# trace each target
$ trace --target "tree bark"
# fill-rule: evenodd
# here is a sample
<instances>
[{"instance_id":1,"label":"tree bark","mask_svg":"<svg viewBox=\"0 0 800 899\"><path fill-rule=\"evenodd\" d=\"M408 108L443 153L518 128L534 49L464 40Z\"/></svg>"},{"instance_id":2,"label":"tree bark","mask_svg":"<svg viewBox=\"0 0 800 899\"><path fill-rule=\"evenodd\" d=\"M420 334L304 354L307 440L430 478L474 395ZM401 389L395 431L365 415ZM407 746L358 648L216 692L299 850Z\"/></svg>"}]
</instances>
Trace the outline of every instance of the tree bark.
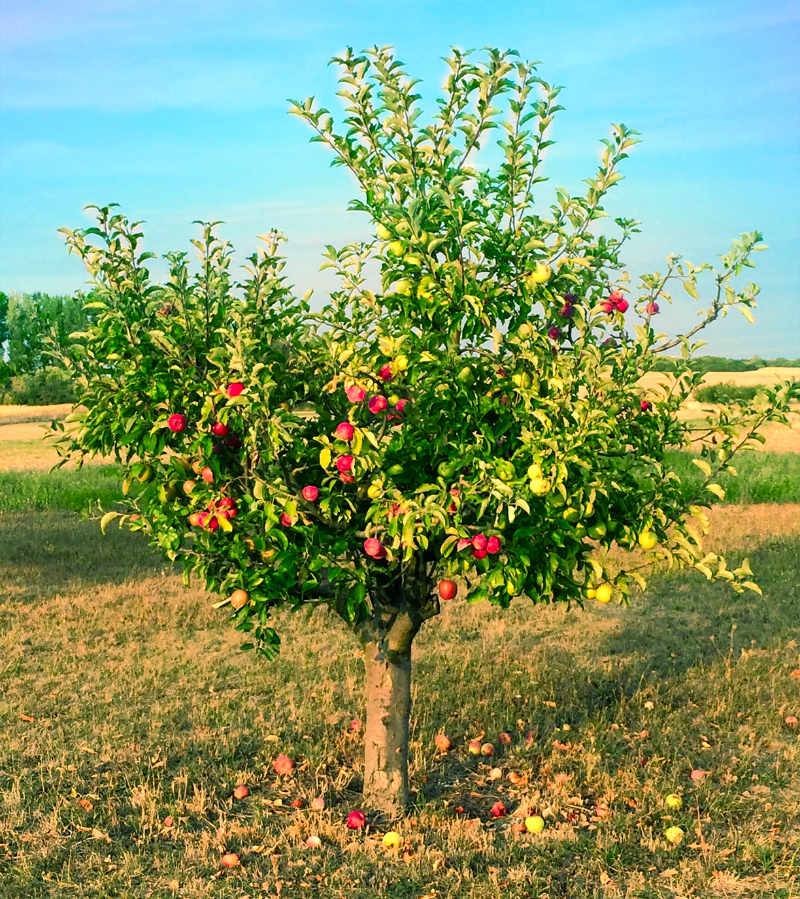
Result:
<instances>
[{"instance_id":1,"label":"tree bark","mask_svg":"<svg viewBox=\"0 0 800 899\"><path fill-rule=\"evenodd\" d=\"M406 613L399 613L387 621L374 621L362 631L366 680L365 688L366 698L365 755L363 798L366 806L394 818L403 812L409 802L408 779L408 751L411 673L411 645L421 622L416 622Z\"/></svg>"}]
</instances>

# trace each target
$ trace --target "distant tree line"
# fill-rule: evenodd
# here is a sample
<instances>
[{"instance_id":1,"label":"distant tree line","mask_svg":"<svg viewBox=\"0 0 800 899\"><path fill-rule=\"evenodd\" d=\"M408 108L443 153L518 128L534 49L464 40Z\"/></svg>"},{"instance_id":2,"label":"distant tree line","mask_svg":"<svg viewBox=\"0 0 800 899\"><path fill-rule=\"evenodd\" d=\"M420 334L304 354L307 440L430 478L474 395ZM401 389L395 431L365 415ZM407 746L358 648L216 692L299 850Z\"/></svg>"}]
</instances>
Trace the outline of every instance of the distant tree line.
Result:
<instances>
[{"instance_id":1,"label":"distant tree line","mask_svg":"<svg viewBox=\"0 0 800 899\"><path fill-rule=\"evenodd\" d=\"M87 300L86 295L54 296L41 292L26 294L0 292L0 403L27 404L44 404L74 401L74 389L67 373L58 364L50 352L66 349L72 333L84 330L90 321L83 307Z\"/></svg>"},{"instance_id":2,"label":"distant tree line","mask_svg":"<svg viewBox=\"0 0 800 899\"><path fill-rule=\"evenodd\" d=\"M800 358L793 359L781 357L770 359L764 359L760 357L752 357L746 360L708 355L696 357L690 361L690 366L694 371L711 372L739 372L754 371L767 367L800 367ZM662 358L654 365L655 370L668 372L674 370L676 360L669 358Z\"/></svg>"}]
</instances>

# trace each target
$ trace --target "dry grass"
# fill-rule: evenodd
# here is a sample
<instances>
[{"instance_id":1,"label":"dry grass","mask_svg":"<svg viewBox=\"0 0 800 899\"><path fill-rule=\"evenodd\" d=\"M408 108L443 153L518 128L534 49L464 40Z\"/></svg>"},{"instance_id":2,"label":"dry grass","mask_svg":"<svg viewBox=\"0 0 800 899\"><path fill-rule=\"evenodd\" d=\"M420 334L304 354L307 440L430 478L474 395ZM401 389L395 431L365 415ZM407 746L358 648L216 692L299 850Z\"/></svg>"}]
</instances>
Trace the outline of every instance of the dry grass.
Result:
<instances>
[{"instance_id":1,"label":"dry grass","mask_svg":"<svg viewBox=\"0 0 800 899\"><path fill-rule=\"evenodd\" d=\"M112 531L101 539L94 523L55 513L0 515L0 680L0 896L243 897L247 896L450 897L785 897L800 895L797 855L800 742L782 718L798 711L797 603L800 506L715 509L716 540L737 556L746 550L765 590L765 598L738 597L697 577L663 576L629 608L592 606L585 612L515 603L508 612L454 601L421 633L416 649L410 774L418 805L399 826L409 854L385 851L379 840L388 823L372 819L366 835L347 832L342 819L358 802L362 742L348 723L362 717L361 666L355 644L334 617L278 616L285 648L272 666L235 650L240 640L202 591L187 589L134 535ZM514 739L489 765L466 754L466 740L508 729ZM548 826L540 837L513 834L509 825L529 810L543 814ZM269 763L281 751L299 763L293 775L279 779ZM435 753L431 738L443 728L457 745L446 757ZM223 848L238 851L243 866L224 875L218 862ZM675 849L662 835L668 824L680 824L687 838ZM487 811L499 798L513 814L493 823ZM251 798L235 803L230 793L237 781L250 784ZM662 801L672 791L683 795L684 809L670 813ZM312 813L306 804L314 795L325 795L327 810ZM311 832L323 838L323 849L311 852L302 845ZM711 772L700 786L687 777L694 767Z\"/></svg>"},{"instance_id":2,"label":"dry grass","mask_svg":"<svg viewBox=\"0 0 800 899\"><path fill-rule=\"evenodd\" d=\"M731 383L737 386L747 386L774 385L783 381L792 379L800 381L800 368L792 367L765 367L757 370L744 372L709 372L704 375L702 385L709 386L724 383ZM663 372L650 372L643 376L640 382L644 388L651 388L661 384L670 382L671 374Z\"/></svg>"},{"instance_id":3,"label":"dry grass","mask_svg":"<svg viewBox=\"0 0 800 899\"><path fill-rule=\"evenodd\" d=\"M49 422L63 418L70 412L72 405L67 403L41 406L25 405L0 405L0 424L9 424L22 422L41 421Z\"/></svg>"}]
</instances>

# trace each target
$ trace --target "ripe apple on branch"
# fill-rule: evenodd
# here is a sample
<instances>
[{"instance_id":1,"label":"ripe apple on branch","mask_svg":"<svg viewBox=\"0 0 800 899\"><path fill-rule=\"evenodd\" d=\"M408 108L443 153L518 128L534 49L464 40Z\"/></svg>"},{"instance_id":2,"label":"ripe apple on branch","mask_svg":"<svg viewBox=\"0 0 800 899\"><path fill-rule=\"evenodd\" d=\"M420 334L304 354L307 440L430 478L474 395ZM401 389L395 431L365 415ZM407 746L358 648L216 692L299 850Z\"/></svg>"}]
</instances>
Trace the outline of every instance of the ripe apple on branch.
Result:
<instances>
[{"instance_id":1,"label":"ripe apple on branch","mask_svg":"<svg viewBox=\"0 0 800 899\"><path fill-rule=\"evenodd\" d=\"M440 601L491 602L505 608L517 596L538 603L625 600L652 562L689 567L741 589L757 589L746 560L734 569L702 547L706 507L723 496L715 478L766 421L785 419L790 387L768 389L751 410L709 418L702 430L702 485L691 491L671 469L667 449L689 445L696 432L677 412L701 377L689 366L698 332L735 307L750 317L758 288L735 282L761 245L758 231L736 240L712 275L712 297L697 323L672 339L653 330L654 317L676 279L696 299L709 266L670 256L665 270L629 283L620 252L639 227L632 218L616 218L616 235L596 235L606 194L621 177L619 167L636 143L635 131L614 124L585 193L544 192L542 170L560 92L515 53L489 50L480 57L452 50L443 95L431 120L422 119L421 95L389 47L338 56L346 118L342 126L310 99L291 106L352 177L359 195L350 206L368 217L376 237L323 252L340 284L317 313L286 279L279 232L265 234L238 281L231 272L232 249L211 221L200 226L198 272L191 273L185 252L167 253L169 277L153 282L140 228L112 206L94 207L96 226L63 232L93 278L92 323L66 359L80 386L78 431L61 437L64 454L117 454L127 469L125 502L104 515L140 532L214 591L249 646L271 659L279 648L273 612L324 603L337 613L363 647L366 676L364 806L397 815L408 804L408 736L412 642L422 626L439 615ZM643 396L640 378L674 347L684 354L674 374ZM482 168L480 150L496 125L503 164ZM606 552L613 544L636 551L620 564ZM495 747L475 741L469 751L489 755ZM148 479L134 484L137 464L148 467ZM203 460L195 478L187 459Z\"/></svg>"}]
</instances>

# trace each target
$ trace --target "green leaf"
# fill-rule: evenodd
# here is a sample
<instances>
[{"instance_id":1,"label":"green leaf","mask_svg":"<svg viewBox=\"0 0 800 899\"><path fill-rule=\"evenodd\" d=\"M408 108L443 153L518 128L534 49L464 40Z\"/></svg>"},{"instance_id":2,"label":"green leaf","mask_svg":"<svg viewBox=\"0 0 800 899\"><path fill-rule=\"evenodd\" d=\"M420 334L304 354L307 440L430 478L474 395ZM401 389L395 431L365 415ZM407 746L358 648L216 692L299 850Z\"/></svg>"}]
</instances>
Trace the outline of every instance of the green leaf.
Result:
<instances>
[{"instance_id":1,"label":"green leaf","mask_svg":"<svg viewBox=\"0 0 800 899\"><path fill-rule=\"evenodd\" d=\"M696 458L692 460L693 464L697 466L707 477L711 475L711 468L708 462L702 459Z\"/></svg>"},{"instance_id":2,"label":"green leaf","mask_svg":"<svg viewBox=\"0 0 800 899\"><path fill-rule=\"evenodd\" d=\"M742 314L750 324L754 324L755 320L753 315L749 307L745 305L739 305L739 309Z\"/></svg>"},{"instance_id":3,"label":"green leaf","mask_svg":"<svg viewBox=\"0 0 800 899\"><path fill-rule=\"evenodd\" d=\"M108 526L112 520L119 516L120 513L113 511L109 511L104 514L101 519L100 524L101 533L105 534Z\"/></svg>"},{"instance_id":4,"label":"green leaf","mask_svg":"<svg viewBox=\"0 0 800 899\"><path fill-rule=\"evenodd\" d=\"M706 484L706 489L708 490L718 497L722 502L725 497L725 492L723 488L718 484L714 483Z\"/></svg>"}]
</instances>

